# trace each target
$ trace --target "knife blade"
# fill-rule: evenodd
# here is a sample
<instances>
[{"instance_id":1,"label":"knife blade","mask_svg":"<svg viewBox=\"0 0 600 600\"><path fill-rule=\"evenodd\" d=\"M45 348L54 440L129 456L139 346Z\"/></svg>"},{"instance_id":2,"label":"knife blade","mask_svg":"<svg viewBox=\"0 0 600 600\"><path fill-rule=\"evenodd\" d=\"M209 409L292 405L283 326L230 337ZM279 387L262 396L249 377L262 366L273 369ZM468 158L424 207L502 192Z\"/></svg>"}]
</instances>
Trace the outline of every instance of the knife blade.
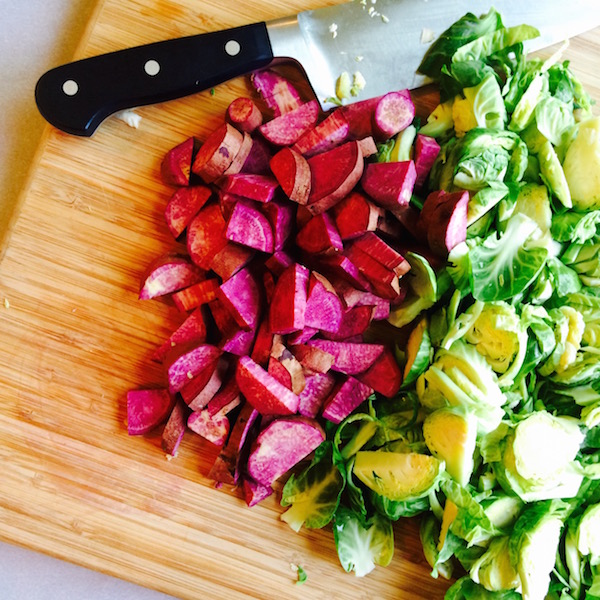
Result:
<instances>
[{"instance_id":1,"label":"knife blade","mask_svg":"<svg viewBox=\"0 0 600 600\"><path fill-rule=\"evenodd\" d=\"M52 69L41 76L36 85L35 98L39 111L48 122L67 133L90 137L103 120L119 110L176 99L217 85L232 78L287 60L296 61L303 70L322 108L326 110L332 106L327 99L335 95L335 83L341 72L360 72L367 83L359 99L377 96L393 89L416 88L428 82L416 72L428 46L424 41L424 32L436 37L467 12L482 14L490 10L490 4L480 0L353 0L346 3L303 12L289 17L133 47L72 62ZM595 0L545 0L542 9L539 3L516 0L497 0L492 4L503 16L507 26L525 23L537 27L543 35L531 42L529 49L534 50L559 42L600 25L600 7Z\"/></svg>"}]
</instances>

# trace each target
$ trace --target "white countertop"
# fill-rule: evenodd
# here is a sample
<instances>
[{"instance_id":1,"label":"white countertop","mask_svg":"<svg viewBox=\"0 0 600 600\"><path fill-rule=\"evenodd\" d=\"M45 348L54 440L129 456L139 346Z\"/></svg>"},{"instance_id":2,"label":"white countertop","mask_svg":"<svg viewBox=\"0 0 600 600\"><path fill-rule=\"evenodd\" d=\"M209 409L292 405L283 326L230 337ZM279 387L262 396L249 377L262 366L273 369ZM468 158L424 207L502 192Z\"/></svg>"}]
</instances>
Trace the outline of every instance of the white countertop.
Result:
<instances>
[{"instance_id":1,"label":"white countertop","mask_svg":"<svg viewBox=\"0 0 600 600\"><path fill-rule=\"evenodd\" d=\"M72 58L95 4L95 0L3 0L0 22L0 163L0 188L3 192L0 201L0 222L5 222L25 182L31 160L38 144L45 122L39 114L34 101L35 82L44 71ZM167 600L171 597L25 549L0 542L0 599L5 600L70 600L77 598L88 600Z\"/></svg>"}]
</instances>

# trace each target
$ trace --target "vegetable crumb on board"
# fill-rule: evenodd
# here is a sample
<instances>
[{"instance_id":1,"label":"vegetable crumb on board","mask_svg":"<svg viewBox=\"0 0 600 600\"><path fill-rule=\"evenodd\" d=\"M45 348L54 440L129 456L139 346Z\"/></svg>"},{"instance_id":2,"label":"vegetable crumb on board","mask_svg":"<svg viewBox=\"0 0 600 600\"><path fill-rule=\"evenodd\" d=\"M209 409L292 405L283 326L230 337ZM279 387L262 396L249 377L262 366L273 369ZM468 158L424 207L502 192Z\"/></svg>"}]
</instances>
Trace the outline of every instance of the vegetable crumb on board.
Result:
<instances>
[{"instance_id":1,"label":"vegetable crumb on board","mask_svg":"<svg viewBox=\"0 0 600 600\"><path fill-rule=\"evenodd\" d=\"M9 298L4 298L4 307L7 309L11 308L10 307L10 303L8 299Z\"/></svg>"},{"instance_id":2,"label":"vegetable crumb on board","mask_svg":"<svg viewBox=\"0 0 600 600\"><path fill-rule=\"evenodd\" d=\"M329 27L329 31L332 35L333 38L337 38L338 26L336 23L332 23Z\"/></svg>"},{"instance_id":3,"label":"vegetable crumb on board","mask_svg":"<svg viewBox=\"0 0 600 600\"><path fill-rule=\"evenodd\" d=\"M435 37L435 33L432 29L428 28L423 28L421 34L421 43L424 44L428 44L434 41Z\"/></svg>"},{"instance_id":4,"label":"vegetable crumb on board","mask_svg":"<svg viewBox=\"0 0 600 600\"><path fill-rule=\"evenodd\" d=\"M142 117L133 110L127 109L128 110L123 110L116 113L115 116L126 123L129 126L133 128L138 128L142 119Z\"/></svg>"},{"instance_id":5,"label":"vegetable crumb on board","mask_svg":"<svg viewBox=\"0 0 600 600\"><path fill-rule=\"evenodd\" d=\"M292 570L293 571L297 573L297 577L296 584L299 585L305 583L307 579L307 574L303 567L299 565L291 563L290 566Z\"/></svg>"}]
</instances>

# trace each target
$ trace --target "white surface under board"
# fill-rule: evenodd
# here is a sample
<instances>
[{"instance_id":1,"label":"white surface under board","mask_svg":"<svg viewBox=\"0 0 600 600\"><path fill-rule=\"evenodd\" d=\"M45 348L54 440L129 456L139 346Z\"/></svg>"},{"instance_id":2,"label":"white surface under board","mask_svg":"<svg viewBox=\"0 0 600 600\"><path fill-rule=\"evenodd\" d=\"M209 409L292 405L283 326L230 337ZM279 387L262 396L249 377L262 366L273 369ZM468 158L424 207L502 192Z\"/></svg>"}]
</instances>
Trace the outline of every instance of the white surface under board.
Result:
<instances>
[{"instance_id":1,"label":"white surface under board","mask_svg":"<svg viewBox=\"0 0 600 600\"><path fill-rule=\"evenodd\" d=\"M44 71L72 58L95 4L95 0L0 0L0 234L4 229L5 223L24 184L35 151L45 124L34 103L34 88L37 80ZM88 600L167 600L171 597L19 547L0 542L0 600L72 600L76 598Z\"/></svg>"}]
</instances>

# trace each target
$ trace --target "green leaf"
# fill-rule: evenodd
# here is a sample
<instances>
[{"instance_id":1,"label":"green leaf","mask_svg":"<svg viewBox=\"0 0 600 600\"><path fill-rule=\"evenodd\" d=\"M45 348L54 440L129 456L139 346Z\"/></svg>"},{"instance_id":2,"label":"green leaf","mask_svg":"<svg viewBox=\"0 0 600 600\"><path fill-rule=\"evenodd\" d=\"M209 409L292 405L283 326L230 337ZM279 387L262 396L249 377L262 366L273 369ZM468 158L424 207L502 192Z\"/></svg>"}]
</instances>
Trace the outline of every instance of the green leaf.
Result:
<instances>
[{"instance_id":1,"label":"green leaf","mask_svg":"<svg viewBox=\"0 0 600 600\"><path fill-rule=\"evenodd\" d=\"M377 513L365 523L355 512L340 506L335 515L333 531L337 551L340 562L346 572L354 571L355 575L359 577L365 576L374 569L375 565L386 566L391 562L394 550L394 539L391 521Z\"/></svg>"},{"instance_id":2,"label":"green leaf","mask_svg":"<svg viewBox=\"0 0 600 600\"><path fill-rule=\"evenodd\" d=\"M344 478L338 467L333 462L333 450L331 442L325 441L318 448L310 465L297 476L292 474L283 488L281 506L291 506L288 510L281 515L281 519L289 524L295 531L299 531L303 524L306 528L322 528L330 522L339 504L340 496L344 488Z\"/></svg>"}]
</instances>

